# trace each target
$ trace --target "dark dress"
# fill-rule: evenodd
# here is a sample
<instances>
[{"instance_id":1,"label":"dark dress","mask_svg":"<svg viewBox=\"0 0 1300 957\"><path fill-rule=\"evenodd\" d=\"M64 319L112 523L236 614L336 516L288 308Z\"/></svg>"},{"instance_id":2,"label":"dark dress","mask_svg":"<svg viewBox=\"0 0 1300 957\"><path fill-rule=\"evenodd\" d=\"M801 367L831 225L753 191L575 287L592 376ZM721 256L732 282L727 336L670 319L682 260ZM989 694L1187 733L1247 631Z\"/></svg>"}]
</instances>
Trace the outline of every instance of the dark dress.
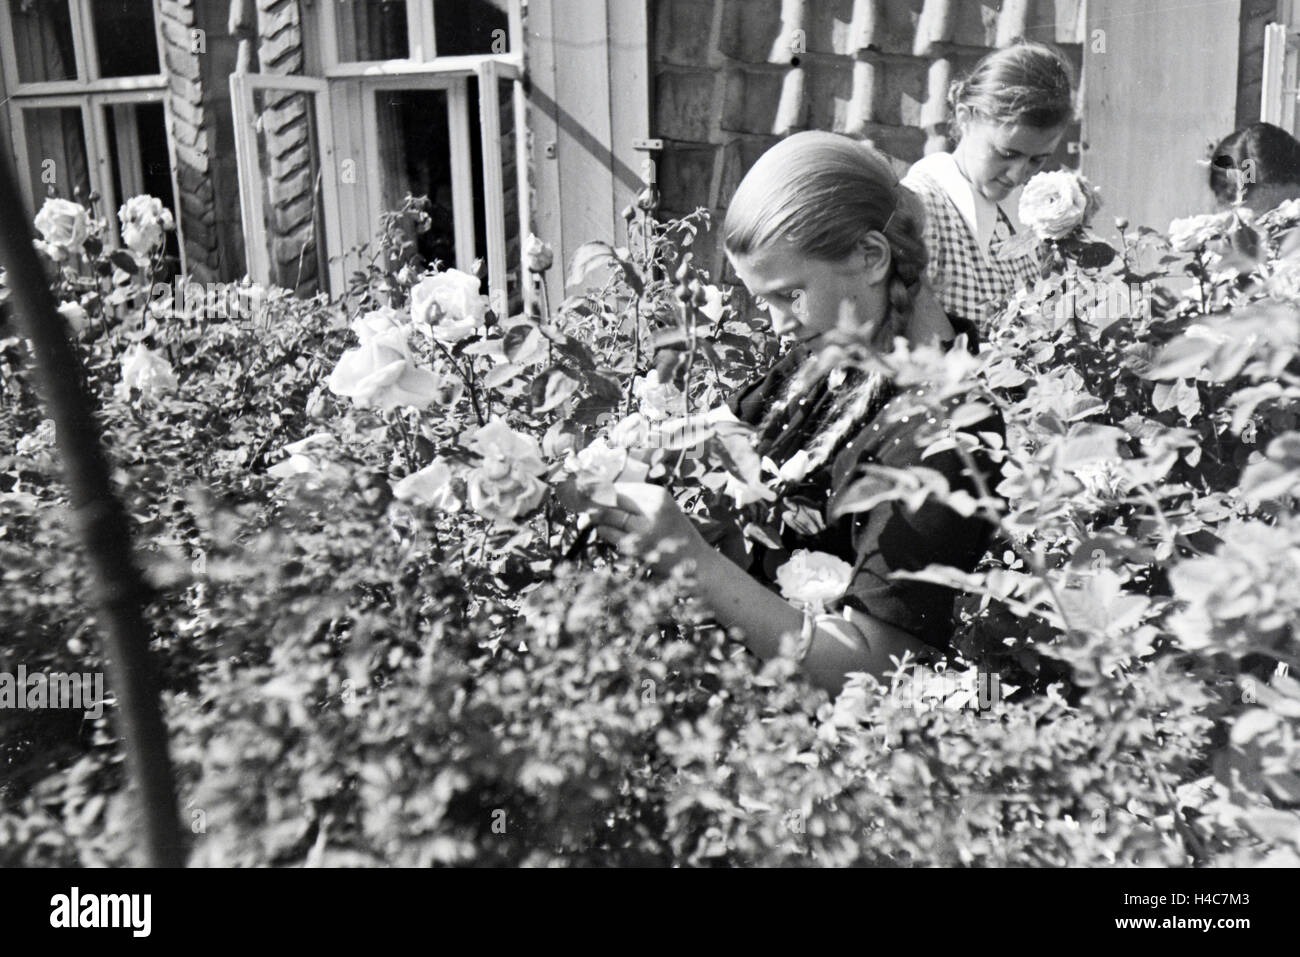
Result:
<instances>
[{"instance_id":1,"label":"dark dress","mask_svg":"<svg viewBox=\"0 0 1300 957\"><path fill-rule=\"evenodd\" d=\"M940 585L888 578L892 570L916 571L937 563L972 572L991 542L995 527L981 517L964 517L931 497L914 513L902 502L885 502L869 511L846 515L831 523L827 508L833 497L859 477L860 465L868 462L899 468L922 466L942 473L952 488L979 495L961 456L952 449L921 459L922 450L913 439L920 416L913 423L887 422L884 413L893 403L906 401L910 391L887 386L876 410L830 463L810 473L784 496L788 515L802 502L804 518L782 526L782 550L755 545L755 560L749 571L770 584L775 581L775 571L797 547L830 553L854 565L854 575L843 602L910 633L935 648L946 650L952 640L954 591ZM833 399L825 385L759 437L758 451L780 465L808 443ZM730 405L739 418L758 428L794 371L809 356L806 347L796 347L763 378L734 395ZM995 432L1005 437L1005 426L998 412L961 430L972 432ZM998 466L978 452L973 456L990 490L998 484ZM974 323L950 315L955 330L966 333L971 350L978 351L978 336ZM819 512L820 521L806 522L810 509Z\"/></svg>"}]
</instances>

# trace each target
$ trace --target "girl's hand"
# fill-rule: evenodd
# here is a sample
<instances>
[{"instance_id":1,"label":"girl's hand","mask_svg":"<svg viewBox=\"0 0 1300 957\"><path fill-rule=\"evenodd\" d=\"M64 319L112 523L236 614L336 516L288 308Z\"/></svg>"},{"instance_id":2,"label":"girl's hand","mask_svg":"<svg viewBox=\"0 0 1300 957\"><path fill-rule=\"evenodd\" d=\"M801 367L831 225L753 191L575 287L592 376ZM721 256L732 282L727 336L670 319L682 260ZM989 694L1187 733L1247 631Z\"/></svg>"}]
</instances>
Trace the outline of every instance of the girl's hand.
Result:
<instances>
[{"instance_id":1,"label":"girl's hand","mask_svg":"<svg viewBox=\"0 0 1300 957\"><path fill-rule=\"evenodd\" d=\"M690 518L684 513L666 488L641 482L616 482L613 486L616 496L616 505L600 505L591 512L597 534L626 554L638 554L644 557L656 573L664 576L683 561L699 558L709 547Z\"/></svg>"}]
</instances>

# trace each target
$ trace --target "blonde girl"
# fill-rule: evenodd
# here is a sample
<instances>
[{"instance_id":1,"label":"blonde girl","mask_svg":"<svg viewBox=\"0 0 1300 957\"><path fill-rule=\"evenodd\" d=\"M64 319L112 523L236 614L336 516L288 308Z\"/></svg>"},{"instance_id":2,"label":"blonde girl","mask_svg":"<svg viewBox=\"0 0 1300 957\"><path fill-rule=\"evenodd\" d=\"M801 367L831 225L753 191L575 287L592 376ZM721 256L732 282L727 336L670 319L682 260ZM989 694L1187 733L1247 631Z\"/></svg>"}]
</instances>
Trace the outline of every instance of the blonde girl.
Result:
<instances>
[{"instance_id":1,"label":"blonde girl","mask_svg":"<svg viewBox=\"0 0 1300 957\"><path fill-rule=\"evenodd\" d=\"M913 165L903 181L923 202L926 219L925 241L930 253L929 273L945 311L983 325L993 304L1035 279L1039 263L1032 249L1008 258L998 255L1004 243L1021 230L1017 213L1020 189L1051 157L1074 117L1074 90L1070 64L1058 51L1042 43L1022 42L986 55L966 78L953 83L949 95L957 144L951 152L932 152Z\"/></svg>"},{"instance_id":2,"label":"blonde girl","mask_svg":"<svg viewBox=\"0 0 1300 957\"><path fill-rule=\"evenodd\" d=\"M746 569L708 545L666 488L642 483L617 483L618 505L591 508L600 535L631 554L656 555L653 568L664 573L683 561L695 565L699 596L722 624L737 629L760 659L778 654L782 635L800 634L804 614L775 591L773 574L796 548L828 552L851 564L854 572L839 615L822 615L802 650L802 666L815 683L835 691L850 672L886 673L894 656L946 648L952 633L952 593L937 586L890 579L890 571L943 563L971 570L986 549L992 529L984 520L963 517L933 499L913 513L897 502L832 520L826 507L868 461L906 469L919 465L941 471L954 488L977 489L955 451L922 459L914 437L922 422L888 422L882 411L909 392L878 376L831 369L822 360L828 332L851 330L860 342L884 349L899 335L913 344L951 344L960 331L973 337L974 329L945 315L925 283L926 254L921 204L897 181L886 159L858 142L835 134L805 131L771 147L745 176L731 203L723 230L727 253L740 279L769 309L775 330L797 341L780 364L732 399L733 411L756 428L758 451L780 466L799 463L788 492L823 504L820 531L783 529L781 549L759 549ZM1002 431L996 417L964 426L973 431Z\"/></svg>"}]
</instances>

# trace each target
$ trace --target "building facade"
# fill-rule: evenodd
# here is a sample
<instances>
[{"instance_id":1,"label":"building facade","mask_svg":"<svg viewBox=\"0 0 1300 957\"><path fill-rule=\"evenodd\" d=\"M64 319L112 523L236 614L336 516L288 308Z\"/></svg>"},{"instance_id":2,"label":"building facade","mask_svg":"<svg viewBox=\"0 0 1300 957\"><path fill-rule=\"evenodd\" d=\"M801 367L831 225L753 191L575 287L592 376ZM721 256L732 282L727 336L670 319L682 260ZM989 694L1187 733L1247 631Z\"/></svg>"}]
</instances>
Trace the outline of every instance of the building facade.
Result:
<instances>
[{"instance_id":1,"label":"building facade","mask_svg":"<svg viewBox=\"0 0 1300 957\"><path fill-rule=\"evenodd\" d=\"M1271 80L1277 121L1295 126L1293 3L1232 0L1189 8L1178 0L222 0L6 0L0 4L0 71L7 108L1 117L31 207L47 195L97 197L111 221L124 198L144 191L160 197L176 212L182 269L199 281L252 277L306 292L339 291L368 258L381 216L411 194L429 196L433 225L418 241L426 257L462 267L484 259L490 288L521 298L520 239L532 231L552 243L562 264L584 240L624 242L622 212L649 179L657 182L665 215L706 207L719 220L742 174L768 145L796 129L831 129L870 141L893 158L900 172L926 151L946 147L948 84L988 51L1026 36L1059 44L1082 77L1081 124L1067 135L1055 163L1081 168L1103 186L1108 208L1162 228L1170 217L1205 208L1203 155L1206 142L1259 117ZM697 245L700 261L721 267L716 231ZM564 294L557 269L548 279L553 297ZM1266 56L1265 27L1281 23Z\"/></svg>"}]
</instances>

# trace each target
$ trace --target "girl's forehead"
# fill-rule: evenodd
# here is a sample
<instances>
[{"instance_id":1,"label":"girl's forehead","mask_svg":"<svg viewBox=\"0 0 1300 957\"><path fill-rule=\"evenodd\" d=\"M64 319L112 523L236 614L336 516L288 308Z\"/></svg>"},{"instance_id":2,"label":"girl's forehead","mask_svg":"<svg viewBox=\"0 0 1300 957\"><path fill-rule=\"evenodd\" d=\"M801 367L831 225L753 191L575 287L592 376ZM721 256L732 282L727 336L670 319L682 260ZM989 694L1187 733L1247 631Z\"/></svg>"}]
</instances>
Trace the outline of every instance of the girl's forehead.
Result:
<instances>
[{"instance_id":1,"label":"girl's forehead","mask_svg":"<svg viewBox=\"0 0 1300 957\"><path fill-rule=\"evenodd\" d=\"M1007 123L988 123L987 128L990 140L1001 149L1019 152L1028 155L1054 151L1058 141L1065 131L1065 126L1042 128L1011 122Z\"/></svg>"},{"instance_id":2,"label":"girl's forehead","mask_svg":"<svg viewBox=\"0 0 1300 957\"><path fill-rule=\"evenodd\" d=\"M753 292L777 290L791 285L797 285L805 280L812 262L807 255L784 242L776 242L744 254L727 253L736 273Z\"/></svg>"}]
</instances>

